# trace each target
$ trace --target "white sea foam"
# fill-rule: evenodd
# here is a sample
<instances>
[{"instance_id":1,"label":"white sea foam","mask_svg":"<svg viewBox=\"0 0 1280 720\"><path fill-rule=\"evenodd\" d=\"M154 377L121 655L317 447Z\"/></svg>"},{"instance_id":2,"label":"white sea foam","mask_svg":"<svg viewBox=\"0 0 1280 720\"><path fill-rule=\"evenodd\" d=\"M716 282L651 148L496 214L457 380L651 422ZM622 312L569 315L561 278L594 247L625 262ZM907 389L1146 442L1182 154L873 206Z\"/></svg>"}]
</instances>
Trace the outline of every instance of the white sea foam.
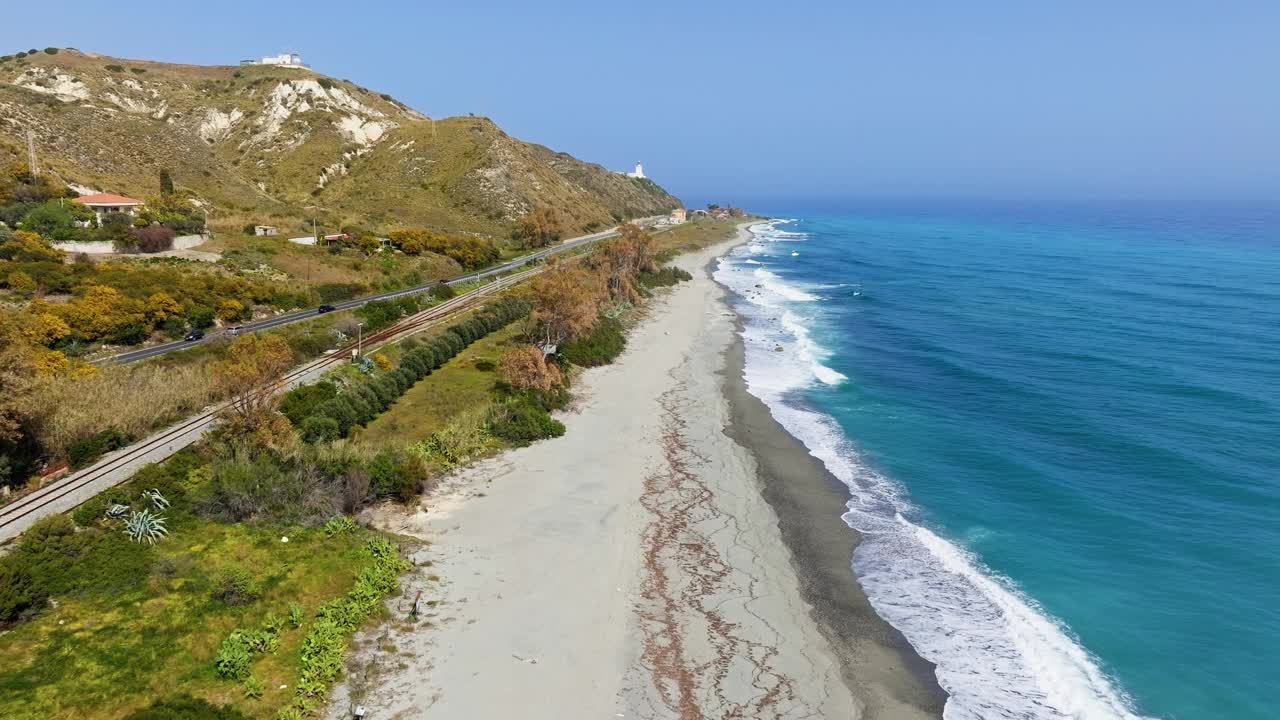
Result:
<instances>
[{"instance_id":1,"label":"white sea foam","mask_svg":"<svg viewBox=\"0 0 1280 720\"><path fill-rule=\"evenodd\" d=\"M797 286L786 283L774 273L762 268L753 270L753 275L761 287L771 293L791 302L812 302L821 298Z\"/></svg>"},{"instance_id":2,"label":"white sea foam","mask_svg":"<svg viewBox=\"0 0 1280 720\"><path fill-rule=\"evenodd\" d=\"M857 451L833 418L803 405L795 391L818 382L843 382L846 377L822 364L828 354L811 339L810 325L817 296L763 269L746 267L744 257L761 251L741 249L719 263L714 277L744 300L736 305L744 320L742 335L746 353L745 377L749 391L766 403L774 417L849 488L851 497L842 519L862 534L852 565L877 612L902 632L919 654L937 665L937 678L949 697L944 714L946 720L1137 720L1130 702L1066 628L1016 588L1015 584L987 569L977 557L908 518L916 515L901 487L863 464ZM772 225L755 225L751 231L759 238L780 232Z\"/></svg>"}]
</instances>

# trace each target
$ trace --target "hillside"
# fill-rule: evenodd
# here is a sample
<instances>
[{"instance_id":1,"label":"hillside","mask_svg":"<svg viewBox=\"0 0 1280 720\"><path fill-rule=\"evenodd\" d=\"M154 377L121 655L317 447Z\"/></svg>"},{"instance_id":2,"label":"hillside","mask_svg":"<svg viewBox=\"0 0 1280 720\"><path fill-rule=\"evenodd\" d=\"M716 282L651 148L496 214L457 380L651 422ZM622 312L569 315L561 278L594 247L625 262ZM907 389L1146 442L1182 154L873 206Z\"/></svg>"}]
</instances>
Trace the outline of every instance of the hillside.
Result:
<instances>
[{"instance_id":1,"label":"hillside","mask_svg":"<svg viewBox=\"0 0 1280 720\"><path fill-rule=\"evenodd\" d=\"M561 212L568 230L607 225L619 218L658 214L681 204L650 180L629 178L541 146L513 139L485 117L459 117L433 120L386 95L305 69L267 66L194 66L112 58L68 49L0 59L0 161L25 158L27 130L33 131L41 168L73 186L140 196L155 194L159 169L169 168L178 187L212 205L212 224L229 228L249 222L267 222L292 231L316 214L328 226L361 225L386 229L407 224L504 236L513 220L535 208L550 207Z\"/></svg>"}]
</instances>

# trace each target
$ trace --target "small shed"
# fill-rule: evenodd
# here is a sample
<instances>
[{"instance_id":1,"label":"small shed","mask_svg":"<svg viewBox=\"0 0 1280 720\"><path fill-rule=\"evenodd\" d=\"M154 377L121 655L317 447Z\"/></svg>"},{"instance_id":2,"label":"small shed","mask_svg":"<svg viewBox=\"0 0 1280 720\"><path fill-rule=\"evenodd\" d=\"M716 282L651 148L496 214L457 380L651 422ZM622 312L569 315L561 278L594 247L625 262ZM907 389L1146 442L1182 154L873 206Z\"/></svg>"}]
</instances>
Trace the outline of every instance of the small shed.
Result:
<instances>
[{"instance_id":1,"label":"small shed","mask_svg":"<svg viewBox=\"0 0 1280 720\"><path fill-rule=\"evenodd\" d=\"M276 236L279 232L277 227L265 225L254 225L254 234L257 236Z\"/></svg>"}]
</instances>

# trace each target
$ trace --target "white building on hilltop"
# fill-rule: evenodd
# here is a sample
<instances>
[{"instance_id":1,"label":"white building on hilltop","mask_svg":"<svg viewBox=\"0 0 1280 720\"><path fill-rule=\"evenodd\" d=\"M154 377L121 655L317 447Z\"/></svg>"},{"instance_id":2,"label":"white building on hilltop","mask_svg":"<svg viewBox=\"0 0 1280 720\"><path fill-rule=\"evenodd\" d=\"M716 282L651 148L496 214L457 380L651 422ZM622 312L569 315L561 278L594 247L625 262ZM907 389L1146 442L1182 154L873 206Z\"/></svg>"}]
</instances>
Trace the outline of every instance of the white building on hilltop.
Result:
<instances>
[{"instance_id":1,"label":"white building on hilltop","mask_svg":"<svg viewBox=\"0 0 1280 720\"><path fill-rule=\"evenodd\" d=\"M642 179L646 177L644 173L642 165L638 160L635 166L634 172L623 173L629 177L636 178L640 178Z\"/></svg>"},{"instance_id":2,"label":"white building on hilltop","mask_svg":"<svg viewBox=\"0 0 1280 720\"><path fill-rule=\"evenodd\" d=\"M279 55L263 57L259 60L242 60L240 65L270 65L284 67L306 68L308 67L303 61L299 53L287 51Z\"/></svg>"}]
</instances>

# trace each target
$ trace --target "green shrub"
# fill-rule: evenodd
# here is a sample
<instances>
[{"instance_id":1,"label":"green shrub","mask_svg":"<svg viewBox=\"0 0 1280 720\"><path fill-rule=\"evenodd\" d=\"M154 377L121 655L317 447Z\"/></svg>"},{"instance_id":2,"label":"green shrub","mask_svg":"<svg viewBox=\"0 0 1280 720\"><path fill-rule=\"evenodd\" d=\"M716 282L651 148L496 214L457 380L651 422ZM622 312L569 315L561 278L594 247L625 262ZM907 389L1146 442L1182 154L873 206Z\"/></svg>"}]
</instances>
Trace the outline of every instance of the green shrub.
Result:
<instances>
[{"instance_id":1,"label":"green shrub","mask_svg":"<svg viewBox=\"0 0 1280 720\"><path fill-rule=\"evenodd\" d=\"M316 410L316 415L320 417L327 417L332 419L337 423L340 436L345 436L356 423L357 419L357 414L349 399L341 395L321 404Z\"/></svg>"},{"instance_id":2,"label":"green shrub","mask_svg":"<svg viewBox=\"0 0 1280 720\"><path fill-rule=\"evenodd\" d=\"M401 367L412 373L412 381L410 385L431 372L431 363L427 360L427 356L423 353L421 348L412 352L405 356L401 363Z\"/></svg>"},{"instance_id":3,"label":"green shrub","mask_svg":"<svg viewBox=\"0 0 1280 720\"><path fill-rule=\"evenodd\" d=\"M273 653L280 647L279 635L285 625L284 620L274 613L268 613L260 627L251 629L236 629L230 633L220 646L214 662L217 673L223 678L237 680L246 680L251 678L253 656Z\"/></svg>"},{"instance_id":4,"label":"green shrub","mask_svg":"<svg viewBox=\"0 0 1280 720\"><path fill-rule=\"evenodd\" d=\"M375 416L385 410L388 405L374 388L374 382L371 380L366 380L351 388L352 392L361 396L373 408Z\"/></svg>"},{"instance_id":5,"label":"green shrub","mask_svg":"<svg viewBox=\"0 0 1280 720\"><path fill-rule=\"evenodd\" d=\"M203 329L210 327L214 324L215 318L215 313L213 309L204 305L194 304L187 307L184 314L189 325L194 328Z\"/></svg>"},{"instance_id":6,"label":"green shrub","mask_svg":"<svg viewBox=\"0 0 1280 720\"><path fill-rule=\"evenodd\" d=\"M411 369L403 368L398 368L388 374L396 379L399 386L401 386L401 395L411 388L418 378Z\"/></svg>"},{"instance_id":7,"label":"green shrub","mask_svg":"<svg viewBox=\"0 0 1280 720\"><path fill-rule=\"evenodd\" d=\"M315 415L304 419L299 430L303 440L309 443L330 442L339 438L342 434L338 421L330 417Z\"/></svg>"},{"instance_id":8,"label":"green shrub","mask_svg":"<svg viewBox=\"0 0 1280 720\"><path fill-rule=\"evenodd\" d=\"M440 301L447 300L456 296L456 291L452 286L442 282L435 285L427 292L430 296Z\"/></svg>"},{"instance_id":9,"label":"green shrub","mask_svg":"<svg viewBox=\"0 0 1280 720\"><path fill-rule=\"evenodd\" d=\"M215 658L215 667L219 676L228 679L239 680L249 676L252 667L253 653L243 630L238 629L231 632L221 645Z\"/></svg>"},{"instance_id":10,"label":"green shrub","mask_svg":"<svg viewBox=\"0 0 1280 720\"><path fill-rule=\"evenodd\" d=\"M326 380L312 384L298 386L285 393L279 405L280 412L286 416L295 427L302 425L303 420L314 414L317 407L323 403L337 396L339 388L333 383Z\"/></svg>"},{"instance_id":11,"label":"green shrub","mask_svg":"<svg viewBox=\"0 0 1280 720\"><path fill-rule=\"evenodd\" d=\"M638 277L639 284L645 288L666 287L675 285L682 281L692 280L692 274L682 269L670 266L666 266L655 272L641 272Z\"/></svg>"},{"instance_id":12,"label":"green shrub","mask_svg":"<svg viewBox=\"0 0 1280 720\"><path fill-rule=\"evenodd\" d=\"M484 411L477 408L463 414L440 430L432 433L424 440L410 446L409 451L445 469L461 464L483 453L490 445L490 436Z\"/></svg>"},{"instance_id":13,"label":"green shrub","mask_svg":"<svg viewBox=\"0 0 1280 720\"><path fill-rule=\"evenodd\" d=\"M447 359L451 359L463 350L470 342L456 328L452 327L440 335L439 341L445 345L448 349Z\"/></svg>"},{"instance_id":14,"label":"green shrub","mask_svg":"<svg viewBox=\"0 0 1280 720\"><path fill-rule=\"evenodd\" d=\"M261 595L261 585L246 569L238 568L221 573L215 581L212 596L227 605L235 606L247 604Z\"/></svg>"},{"instance_id":15,"label":"green shrub","mask_svg":"<svg viewBox=\"0 0 1280 720\"><path fill-rule=\"evenodd\" d=\"M261 697L265 689L263 683L255 676L251 675L244 679L243 685L245 698L250 699L256 699Z\"/></svg>"},{"instance_id":16,"label":"green shrub","mask_svg":"<svg viewBox=\"0 0 1280 720\"><path fill-rule=\"evenodd\" d=\"M337 535L347 533L356 530L357 526L350 516L344 515L340 515L329 520L325 525L323 529L325 536L331 538Z\"/></svg>"},{"instance_id":17,"label":"green shrub","mask_svg":"<svg viewBox=\"0 0 1280 720\"><path fill-rule=\"evenodd\" d=\"M44 49L45 54L53 55L57 54L60 49L52 47L48 47Z\"/></svg>"},{"instance_id":18,"label":"green shrub","mask_svg":"<svg viewBox=\"0 0 1280 720\"><path fill-rule=\"evenodd\" d=\"M247 716L230 707L212 704L205 700L184 694L158 701L147 708L138 710L126 716L124 720L250 720Z\"/></svg>"},{"instance_id":19,"label":"green shrub","mask_svg":"<svg viewBox=\"0 0 1280 720\"><path fill-rule=\"evenodd\" d=\"M558 355L565 360L581 367L595 367L613 362L625 349L626 339L618 320L610 318L601 318L590 334L582 338L564 343L558 349Z\"/></svg>"},{"instance_id":20,"label":"green shrub","mask_svg":"<svg viewBox=\"0 0 1280 720\"><path fill-rule=\"evenodd\" d=\"M295 628L299 628L303 625L305 611L303 606L300 602L292 601L289 604L288 622L291 627Z\"/></svg>"},{"instance_id":21,"label":"green shrub","mask_svg":"<svg viewBox=\"0 0 1280 720\"><path fill-rule=\"evenodd\" d=\"M389 326L405 314L404 309L396 300L373 300L356 309L353 313L365 321L365 332L371 332Z\"/></svg>"},{"instance_id":22,"label":"green shrub","mask_svg":"<svg viewBox=\"0 0 1280 720\"><path fill-rule=\"evenodd\" d=\"M513 445L520 446L527 445L537 440L562 436L565 431L564 425L550 416L547 410L525 399L517 399L493 407L490 411L489 422L489 429L492 435Z\"/></svg>"},{"instance_id":23,"label":"green shrub","mask_svg":"<svg viewBox=\"0 0 1280 720\"><path fill-rule=\"evenodd\" d=\"M72 443L68 450L69 464L72 469L79 469L91 464L104 454L126 446L129 442L129 438L114 428L109 428L81 438Z\"/></svg>"},{"instance_id":24,"label":"green shrub","mask_svg":"<svg viewBox=\"0 0 1280 720\"><path fill-rule=\"evenodd\" d=\"M364 292L366 286L356 283L324 283L316 286L315 290L323 303L331 303L349 300Z\"/></svg>"},{"instance_id":25,"label":"green shrub","mask_svg":"<svg viewBox=\"0 0 1280 720\"><path fill-rule=\"evenodd\" d=\"M45 595L28 567L19 558L0 558L0 622L10 622L18 619L27 611L44 605Z\"/></svg>"},{"instance_id":26,"label":"green shrub","mask_svg":"<svg viewBox=\"0 0 1280 720\"><path fill-rule=\"evenodd\" d=\"M393 498L403 502L409 501L419 496L426 473L425 469L414 455L398 450L381 450L365 466L365 470L368 474L371 488L376 498Z\"/></svg>"},{"instance_id":27,"label":"green shrub","mask_svg":"<svg viewBox=\"0 0 1280 720\"><path fill-rule=\"evenodd\" d=\"M400 396L401 392L395 382L384 377L380 377L368 383L368 387L378 398L384 410L391 405Z\"/></svg>"}]
</instances>

